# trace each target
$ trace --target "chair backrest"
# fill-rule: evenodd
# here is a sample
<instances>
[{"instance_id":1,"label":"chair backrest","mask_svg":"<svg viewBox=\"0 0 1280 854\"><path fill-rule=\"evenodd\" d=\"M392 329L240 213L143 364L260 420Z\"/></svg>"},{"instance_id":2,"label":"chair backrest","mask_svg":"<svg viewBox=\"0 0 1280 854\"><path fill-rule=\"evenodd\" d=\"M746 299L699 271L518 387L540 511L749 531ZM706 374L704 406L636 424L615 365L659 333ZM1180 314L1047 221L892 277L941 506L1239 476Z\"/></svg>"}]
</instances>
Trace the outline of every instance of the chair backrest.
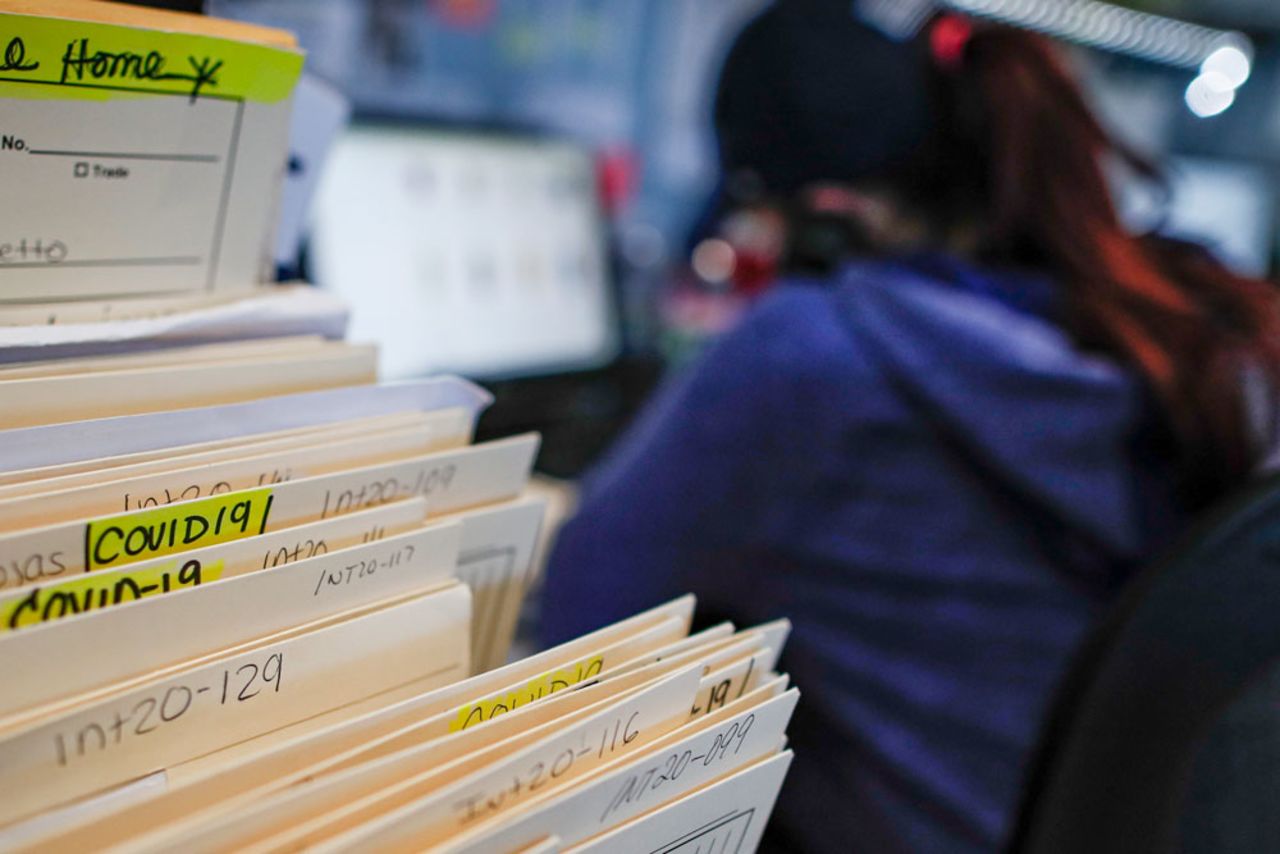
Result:
<instances>
[{"instance_id":1,"label":"chair backrest","mask_svg":"<svg viewBox=\"0 0 1280 854\"><path fill-rule=\"evenodd\" d=\"M1272 668L1266 677L1255 683L1243 697L1235 701L1202 745L1185 801L1179 837L1184 854L1253 854L1280 851L1280 733L1280 668Z\"/></svg>"},{"instance_id":2,"label":"chair backrest","mask_svg":"<svg viewBox=\"0 0 1280 854\"><path fill-rule=\"evenodd\" d=\"M1225 713L1243 696L1264 708L1240 709L1270 730L1271 741L1280 740L1280 707L1268 700L1269 674L1280 660L1280 478L1270 478L1215 513L1165 559L1139 573L1079 650L1052 704L1024 786L1023 799L1008 849L1019 854L1059 852L1169 852L1179 850L1187 798L1194 774L1213 773L1216 760L1201 754L1212 731L1217 741L1234 738L1223 726ZM1277 795L1280 766L1267 765L1256 785Z\"/></svg>"}]
</instances>

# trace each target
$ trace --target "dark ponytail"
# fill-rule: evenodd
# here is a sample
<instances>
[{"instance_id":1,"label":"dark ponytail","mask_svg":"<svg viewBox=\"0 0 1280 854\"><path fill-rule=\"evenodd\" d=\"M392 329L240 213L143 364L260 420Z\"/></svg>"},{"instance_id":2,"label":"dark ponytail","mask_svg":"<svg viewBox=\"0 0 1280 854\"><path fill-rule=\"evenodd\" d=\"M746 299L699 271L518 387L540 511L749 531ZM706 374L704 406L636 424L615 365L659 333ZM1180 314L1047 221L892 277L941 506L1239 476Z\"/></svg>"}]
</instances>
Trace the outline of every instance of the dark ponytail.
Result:
<instances>
[{"instance_id":1,"label":"dark ponytail","mask_svg":"<svg viewBox=\"0 0 1280 854\"><path fill-rule=\"evenodd\" d=\"M1064 285L1068 329L1082 346L1110 355L1139 370L1162 405L1179 443L1182 466L1193 499L1207 501L1246 478L1270 438L1252 435L1247 376L1269 391L1280 389L1280 318L1272 284L1231 273L1201 249L1151 236L1133 236L1120 222L1103 169L1110 157L1151 178L1157 174L1147 162L1117 143L1102 129L1052 44L1037 35L1002 27L977 25L959 46L949 35L945 60L940 62L934 38L932 83L941 122L913 171L919 203L959 222L980 211L979 254L989 262L1032 265L1053 272ZM946 15L932 26L954 27Z\"/></svg>"}]
</instances>

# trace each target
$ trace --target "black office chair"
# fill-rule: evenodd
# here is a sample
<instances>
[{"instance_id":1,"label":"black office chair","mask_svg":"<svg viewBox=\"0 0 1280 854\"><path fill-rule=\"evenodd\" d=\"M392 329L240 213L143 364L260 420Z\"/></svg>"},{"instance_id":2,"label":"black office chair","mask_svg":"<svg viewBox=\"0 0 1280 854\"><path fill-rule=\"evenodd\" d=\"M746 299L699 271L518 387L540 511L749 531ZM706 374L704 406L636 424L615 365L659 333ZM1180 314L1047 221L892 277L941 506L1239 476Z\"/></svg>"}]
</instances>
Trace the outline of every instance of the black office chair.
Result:
<instances>
[{"instance_id":1,"label":"black office chair","mask_svg":"<svg viewBox=\"0 0 1280 854\"><path fill-rule=\"evenodd\" d=\"M1114 852L1280 851L1280 677L1280 521L1280 476L1261 483L1200 526L1172 555L1138 575L1079 651L1057 693L1030 768L1008 850L1017 854L1104 854Z\"/></svg>"}]
</instances>

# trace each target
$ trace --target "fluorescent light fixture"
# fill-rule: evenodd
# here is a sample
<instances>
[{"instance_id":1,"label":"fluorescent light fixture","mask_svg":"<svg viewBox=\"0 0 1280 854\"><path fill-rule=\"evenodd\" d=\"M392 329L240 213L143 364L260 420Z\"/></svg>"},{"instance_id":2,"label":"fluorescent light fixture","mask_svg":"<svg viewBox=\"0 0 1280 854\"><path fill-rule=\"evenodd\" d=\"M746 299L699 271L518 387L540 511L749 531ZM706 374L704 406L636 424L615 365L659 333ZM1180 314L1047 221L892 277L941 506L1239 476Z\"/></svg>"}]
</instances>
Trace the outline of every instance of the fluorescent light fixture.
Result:
<instances>
[{"instance_id":1,"label":"fluorescent light fixture","mask_svg":"<svg viewBox=\"0 0 1280 854\"><path fill-rule=\"evenodd\" d=\"M1242 33L1219 30L1094 0L854 0L855 13L893 38L907 38L920 29L933 13L947 9L1048 35L1065 41L1170 66L1197 70L1199 74L1186 89L1187 106L1198 116L1206 117L1222 113L1234 103L1236 90L1248 80L1252 72L1253 46Z\"/></svg>"}]
</instances>

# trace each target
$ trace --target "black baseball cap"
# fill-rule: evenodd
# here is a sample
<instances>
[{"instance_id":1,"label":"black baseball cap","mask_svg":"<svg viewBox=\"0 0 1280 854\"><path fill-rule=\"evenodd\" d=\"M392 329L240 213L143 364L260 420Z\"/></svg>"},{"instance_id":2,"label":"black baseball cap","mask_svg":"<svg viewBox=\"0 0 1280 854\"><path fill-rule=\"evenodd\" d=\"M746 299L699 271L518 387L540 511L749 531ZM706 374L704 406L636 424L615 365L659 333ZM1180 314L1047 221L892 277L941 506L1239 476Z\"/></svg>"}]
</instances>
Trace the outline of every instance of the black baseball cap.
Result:
<instances>
[{"instance_id":1,"label":"black baseball cap","mask_svg":"<svg viewBox=\"0 0 1280 854\"><path fill-rule=\"evenodd\" d=\"M933 126L927 53L918 40L897 41L860 20L850 0L778 0L745 27L730 50L721 72L713 112L723 175L732 183L735 174L748 173L770 194L787 195L816 182L856 182L880 178L889 179L907 166L929 137Z\"/></svg>"}]
</instances>

